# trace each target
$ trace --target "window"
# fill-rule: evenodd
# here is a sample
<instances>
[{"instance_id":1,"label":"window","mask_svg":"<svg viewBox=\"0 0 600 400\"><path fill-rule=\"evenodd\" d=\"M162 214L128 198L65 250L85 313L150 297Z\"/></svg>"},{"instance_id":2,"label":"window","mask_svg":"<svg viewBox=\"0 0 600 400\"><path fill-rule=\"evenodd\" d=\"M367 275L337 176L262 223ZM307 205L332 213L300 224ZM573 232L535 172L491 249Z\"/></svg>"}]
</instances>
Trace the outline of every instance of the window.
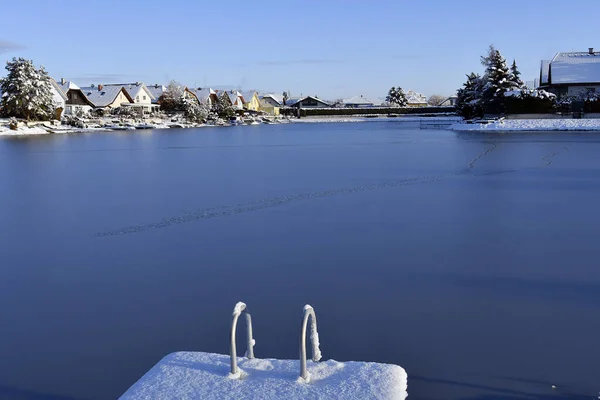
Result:
<instances>
[{"instance_id":1,"label":"window","mask_svg":"<svg viewBox=\"0 0 600 400\"><path fill-rule=\"evenodd\" d=\"M136 102L139 102L139 96L140 95L136 96Z\"/></svg>"},{"instance_id":2,"label":"window","mask_svg":"<svg viewBox=\"0 0 600 400\"><path fill-rule=\"evenodd\" d=\"M143 99L144 100L146 100L146 96L144 94Z\"/></svg>"},{"instance_id":3,"label":"window","mask_svg":"<svg viewBox=\"0 0 600 400\"><path fill-rule=\"evenodd\" d=\"M72 99L74 100L78 100L78 95L77 93L73 93L72 95Z\"/></svg>"}]
</instances>

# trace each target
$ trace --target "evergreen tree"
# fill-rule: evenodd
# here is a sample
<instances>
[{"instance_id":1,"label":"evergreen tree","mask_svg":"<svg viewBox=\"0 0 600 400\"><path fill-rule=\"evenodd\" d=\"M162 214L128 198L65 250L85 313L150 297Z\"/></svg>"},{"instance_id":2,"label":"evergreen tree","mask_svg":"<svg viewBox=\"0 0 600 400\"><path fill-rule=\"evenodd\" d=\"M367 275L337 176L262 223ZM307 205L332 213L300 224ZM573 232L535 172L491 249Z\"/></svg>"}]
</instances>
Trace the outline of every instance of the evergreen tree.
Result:
<instances>
[{"instance_id":1,"label":"evergreen tree","mask_svg":"<svg viewBox=\"0 0 600 400\"><path fill-rule=\"evenodd\" d=\"M482 95L482 102L486 112L493 113L500 113L504 112L504 93L513 88L513 82L510 81L511 75L505 61L500 52L491 45L488 51L488 55L481 57L482 64L487 68L484 77L484 85Z\"/></svg>"},{"instance_id":2,"label":"evergreen tree","mask_svg":"<svg viewBox=\"0 0 600 400\"><path fill-rule=\"evenodd\" d=\"M5 115L11 117L24 118L28 120L46 120L51 118L54 114L55 107L51 90L51 79L42 65L39 69L36 69L31 60L27 60L23 58L13 58L12 61L8 61L6 67L8 74L6 78L0 79L0 90L2 94L1 102L3 111Z\"/></svg>"},{"instance_id":3,"label":"evergreen tree","mask_svg":"<svg viewBox=\"0 0 600 400\"><path fill-rule=\"evenodd\" d=\"M180 99L184 113L185 117L191 122L197 123L201 123L205 122L209 114L209 108L206 104L202 102L200 103L195 99L188 96L184 96L182 95Z\"/></svg>"},{"instance_id":4,"label":"evergreen tree","mask_svg":"<svg viewBox=\"0 0 600 400\"><path fill-rule=\"evenodd\" d=\"M395 88L397 87L392 87L389 91L386 97L385 101L394 106L401 107L403 107L407 105L407 99L401 87Z\"/></svg>"},{"instance_id":5,"label":"evergreen tree","mask_svg":"<svg viewBox=\"0 0 600 400\"><path fill-rule=\"evenodd\" d=\"M180 111L185 110L184 105L184 87L179 83L173 80L169 84L166 89L160 97L159 102L162 110L167 111Z\"/></svg>"},{"instance_id":6,"label":"evergreen tree","mask_svg":"<svg viewBox=\"0 0 600 400\"><path fill-rule=\"evenodd\" d=\"M517 67L516 62L514 59L510 69L510 80L513 84L514 89L521 89L525 87L525 85L521 79L520 76L521 74Z\"/></svg>"},{"instance_id":7,"label":"evergreen tree","mask_svg":"<svg viewBox=\"0 0 600 400\"><path fill-rule=\"evenodd\" d=\"M235 111L227 94L224 90L223 92L217 95L217 103L213 106L213 110L219 117L223 118L227 118L231 117L235 115Z\"/></svg>"},{"instance_id":8,"label":"evergreen tree","mask_svg":"<svg viewBox=\"0 0 600 400\"><path fill-rule=\"evenodd\" d=\"M463 85L463 87L457 91L457 99L456 104L457 112L463 117L468 118L479 117L483 115L482 96L484 81L480 76L480 75L473 72L467 76L467 80Z\"/></svg>"}]
</instances>

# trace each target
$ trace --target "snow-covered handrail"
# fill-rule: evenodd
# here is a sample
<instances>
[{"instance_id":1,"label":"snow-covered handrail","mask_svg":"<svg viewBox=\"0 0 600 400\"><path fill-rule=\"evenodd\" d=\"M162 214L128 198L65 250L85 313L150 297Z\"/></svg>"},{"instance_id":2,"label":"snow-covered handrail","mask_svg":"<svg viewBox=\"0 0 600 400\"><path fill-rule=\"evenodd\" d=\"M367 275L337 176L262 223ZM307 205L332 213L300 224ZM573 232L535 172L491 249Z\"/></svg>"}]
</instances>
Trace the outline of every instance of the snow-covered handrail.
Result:
<instances>
[{"instance_id":1,"label":"snow-covered handrail","mask_svg":"<svg viewBox=\"0 0 600 400\"><path fill-rule=\"evenodd\" d=\"M319 346L319 338L317 328L317 322L314 310L311 305L305 305L303 311L303 320L301 329L300 346L300 376L304 381L309 381L310 376L307 370L306 349L306 333L308 320L311 316L311 333L310 337L312 346L312 360L317 363L322 357Z\"/></svg>"},{"instance_id":2,"label":"snow-covered handrail","mask_svg":"<svg viewBox=\"0 0 600 400\"><path fill-rule=\"evenodd\" d=\"M241 313L245 311L247 330L247 346L246 357L253 360L254 356L253 347L255 343L252 334L252 326L251 315L247 312L246 304L242 302L238 302L234 308L232 317L230 337L230 356L231 374L236 374L238 371L237 362L236 339L236 333L237 321Z\"/></svg>"}]
</instances>

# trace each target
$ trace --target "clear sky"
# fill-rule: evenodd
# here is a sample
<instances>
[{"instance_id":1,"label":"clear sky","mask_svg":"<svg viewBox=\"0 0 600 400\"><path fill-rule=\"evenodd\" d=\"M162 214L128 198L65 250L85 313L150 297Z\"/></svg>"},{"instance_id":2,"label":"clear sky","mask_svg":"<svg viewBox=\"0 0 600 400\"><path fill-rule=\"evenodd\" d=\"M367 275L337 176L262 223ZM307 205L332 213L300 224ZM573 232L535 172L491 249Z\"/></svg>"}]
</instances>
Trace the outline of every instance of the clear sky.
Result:
<instances>
[{"instance_id":1,"label":"clear sky","mask_svg":"<svg viewBox=\"0 0 600 400\"><path fill-rule=\"evenodd\" d=\"M2 7L2 21L0 25L0 63L17 56L32 59L36 65L43 64L53 77L72 80L81 86L102 83L138 81L165 84L174 79L188 86L235 87L277 92L288 90L294 95L315 95L330 100L361 94L372 97L384 97L390 86L399 86L426 94L450 95L463 83L466 73L483 70L478 59L492 42L510 62L515 58L525 81L538 77L540 60L550 58L558 51L587 51L588 46L600 48L600 31L594 18L600 11L600 0L574 0L560 3L553 0L530 0L476 1L468 0L322 1L150 0L90 1L4 0Z\"/></svg>"}]
</instances>

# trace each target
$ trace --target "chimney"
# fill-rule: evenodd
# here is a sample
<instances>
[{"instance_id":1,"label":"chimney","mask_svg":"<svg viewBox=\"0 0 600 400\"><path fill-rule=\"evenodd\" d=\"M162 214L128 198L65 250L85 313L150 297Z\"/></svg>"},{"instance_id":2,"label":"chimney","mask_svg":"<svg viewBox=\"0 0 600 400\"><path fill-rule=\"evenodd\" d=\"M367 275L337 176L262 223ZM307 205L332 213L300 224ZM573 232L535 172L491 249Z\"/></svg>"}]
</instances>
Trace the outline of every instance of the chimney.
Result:
<instances>
[{"instance_id":1,"label":"chimney","mask_svg":"<svg viewBox=\"0 0 600 400\"><path fill-rule=\"evenodd\" d=\"M103 85L102 84L98 84L97 88L98 86L98 91L102 91L103 87Z\"/></svg>"},{"instance_id":2,"label":"chimney","mask_svg":"<svg viewBox=\"0 0 600 400\"><path fill-rule=\"evenodd\" d=\"M65 78L61 78L61 85L65 85L66 81L65 82Z\"/></svg>"},{"instance_id":3,"label":"chimney","mask_svg":"<svg viewBox=\"0 0 600 400\"><path fill-rule=\"evenodd\" d=\"M589 48L589 53L590 55L594 55L594 48L592 47L593 48Z\"/></svg>"}]
</instances>

